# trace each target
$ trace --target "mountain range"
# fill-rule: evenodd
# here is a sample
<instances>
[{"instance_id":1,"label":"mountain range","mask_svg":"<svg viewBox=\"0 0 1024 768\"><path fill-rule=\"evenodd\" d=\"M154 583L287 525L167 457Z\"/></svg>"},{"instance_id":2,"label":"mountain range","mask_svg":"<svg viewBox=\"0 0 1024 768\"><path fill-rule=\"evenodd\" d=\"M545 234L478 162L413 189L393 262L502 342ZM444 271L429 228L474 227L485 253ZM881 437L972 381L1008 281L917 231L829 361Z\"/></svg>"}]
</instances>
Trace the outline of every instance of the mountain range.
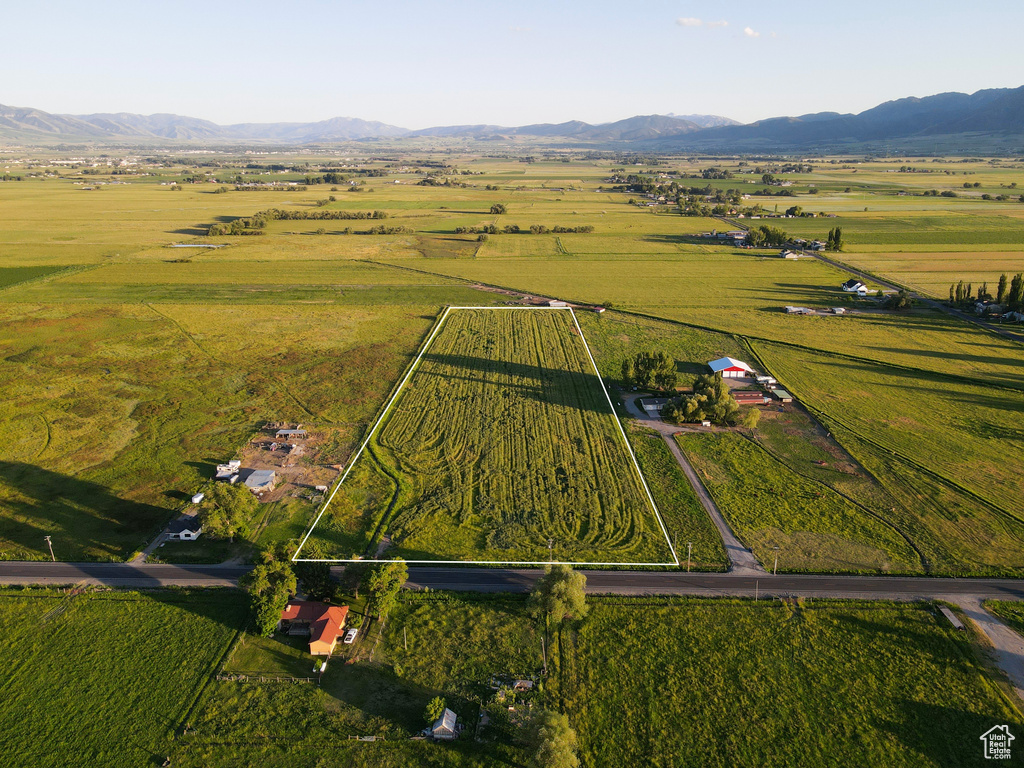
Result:
<instances>
[{"instance_id":1,"label":"mountain range","mask_svg":"<svg viewBox=\"0 0 1024 768\"><path fill-rule=\"evenodd\" d=\"M1012 89L988 89L971 94L945 93L923 98L907 98L889 101L857 114L827 112L775 118L744 124L722 116L697 114L636 116L606 124L594 125L579 121L519 126L477 125L442 126L416 130L354 118L338 117L311 123L286 122L221 125L205 120L169 114L139 115L127 113L76 115L52 114L36 109L0 106L0 141L27 144L65 142L120 142L140 144L185 143L270 143L282 145L326 144L351 141L450 138L484 141L513 140L517 137L532 137L536 142L566 145L593 145L650 150L747 151L805 150L847 147L882 142L935 141L942 137L945 145L961 141L966 146L982 137L1001 140L1005 146L1024 146L1024 86Z\"/></svg>"}]
</instances>

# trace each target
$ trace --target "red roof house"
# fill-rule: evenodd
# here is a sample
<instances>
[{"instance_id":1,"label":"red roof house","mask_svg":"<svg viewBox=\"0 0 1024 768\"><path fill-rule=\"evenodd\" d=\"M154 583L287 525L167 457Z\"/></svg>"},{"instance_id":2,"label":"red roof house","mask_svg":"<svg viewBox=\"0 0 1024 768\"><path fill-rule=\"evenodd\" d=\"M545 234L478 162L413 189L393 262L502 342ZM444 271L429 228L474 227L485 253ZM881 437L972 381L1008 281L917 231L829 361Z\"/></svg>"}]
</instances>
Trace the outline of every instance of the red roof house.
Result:
<instances>
[{"instance_id":1,"label":"red roof house","mask_svg":"<svg viewBox=\"0 0 1024 768\"><path fill-rule=\"evenodd\" d=\"M277 629L292 634L309 634L309 650L312 655L331 655L342 633L349 606L333 606L318 602L291 600L282 612Z\"/></svg>"}]
</instances>

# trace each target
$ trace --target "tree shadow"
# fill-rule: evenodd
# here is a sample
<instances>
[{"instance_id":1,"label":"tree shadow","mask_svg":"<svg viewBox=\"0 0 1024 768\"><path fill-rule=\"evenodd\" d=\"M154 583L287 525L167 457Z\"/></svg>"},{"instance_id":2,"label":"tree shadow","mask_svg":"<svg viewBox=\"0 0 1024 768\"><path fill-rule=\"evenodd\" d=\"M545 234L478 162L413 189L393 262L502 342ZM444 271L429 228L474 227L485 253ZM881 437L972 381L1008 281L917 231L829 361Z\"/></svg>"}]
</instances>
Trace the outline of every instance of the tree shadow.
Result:
<instances>
[{"instance_id":1,"label":"tree shadow","mask_svg":"<svg viewBox=\"0 0 1024 768\"><path fill-rule=\"evenodd\" d=\"M495 390L494 404L499 410L507 391L515 391L536 402L610 415L611 411L602 391L600 381L596 374L578 371L558 370L504 360L496 360L467 355L425 352L421 360L436 366L437 370L425 369L422 365L416 374L476 383Z\"/></svg>"},{"instance_id":2,"label":"tree shadow","mask_svg":"<svg viewBox=\"0 0 1024 768\"><path fill-rule=\"evenodd\" d=\"M9 514L0 519L0 540L6 540L32 551L49 554L42 537L48 533L54 537L53 546L58 559L119 559L142 547L170 519L172 512L168 509L117 497L106 487L97 483L68 476L25 463L0 461L0 483L13 491L3 503Z\"/></svg>"},{"instance_id":3,"label":"tree shadow","mask_svg":"<svg viewBox=\"0 0 1024 768\"><path fill-rule=\"evenodd\" d=\"M874 721L874 726L891 734L906 748L926 758L930 764L948 766L965 766L986 764L981 736L995 726L1008 723L1004 716L987 715L962 709L907 699L898 703L892 719ZM1020 717L1009 716L1011 731L1021 732Z\"/></svg>"},{"instance_id":4,"label":"tree shadow","mask_svg":"<svg viewBox=\"0 0 1024 768\"><path fill-rule=\"evenodd\" d=\"M209 232L210 225L197 224L192 227L184 227L172 230L168 230L168 233L192 236L204 236Z\"/></svg>"}]
</instances>

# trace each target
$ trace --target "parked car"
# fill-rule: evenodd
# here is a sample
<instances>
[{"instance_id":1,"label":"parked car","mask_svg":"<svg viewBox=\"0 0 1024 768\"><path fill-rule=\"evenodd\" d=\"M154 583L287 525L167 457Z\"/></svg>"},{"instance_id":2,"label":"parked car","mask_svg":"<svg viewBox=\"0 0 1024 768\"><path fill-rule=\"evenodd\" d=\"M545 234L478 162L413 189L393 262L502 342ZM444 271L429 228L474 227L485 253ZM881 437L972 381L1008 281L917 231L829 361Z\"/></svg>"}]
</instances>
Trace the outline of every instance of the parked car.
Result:
<instances>
[{"instance_id":1,"label":"parked car","mask_svg":"<svg viewBox=\"0 0 1024 768\"><path fill-rule=\"evenodd\" d=\"M346 644L352 644L355 640L358 634L358 628L351 628L347 630L347 631L342 641Z\"/></svg>"}]
</instances>

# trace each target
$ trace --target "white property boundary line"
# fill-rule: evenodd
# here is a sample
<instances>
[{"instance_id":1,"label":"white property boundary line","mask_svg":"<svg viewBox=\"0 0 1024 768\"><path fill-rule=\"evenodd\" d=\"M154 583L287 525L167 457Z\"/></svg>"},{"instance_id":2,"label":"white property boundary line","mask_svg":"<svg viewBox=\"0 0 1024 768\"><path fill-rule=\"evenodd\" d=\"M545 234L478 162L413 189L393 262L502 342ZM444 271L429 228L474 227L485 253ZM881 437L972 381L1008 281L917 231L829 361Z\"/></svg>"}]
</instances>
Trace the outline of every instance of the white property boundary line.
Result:
<instances>
[{"instance_id":1,"label":"white property boundary line","mask_svg":"<svg viewBox=\"0 0 1024 768\"><path fill-rule=\"evenodd\" d=\"M441 565L559 565L582 566L679 566L680 562L659 511L626 435L577 318L571 306L563 307L449 306L445 310L397 388L350 462L300 544L291 562L315 562L338 563L363 562L389 562L372 558L346 559L316 558L298 558L299 554L340 488L401 393L410 377L417 368L423 356L441 329L452 310L568 310L582 342L610 409L611 414L641 483L673 558L673 562L656 563L616 562L519 561L425 560L407 560L406 563Z\"/></svg>"}]
</instances>

